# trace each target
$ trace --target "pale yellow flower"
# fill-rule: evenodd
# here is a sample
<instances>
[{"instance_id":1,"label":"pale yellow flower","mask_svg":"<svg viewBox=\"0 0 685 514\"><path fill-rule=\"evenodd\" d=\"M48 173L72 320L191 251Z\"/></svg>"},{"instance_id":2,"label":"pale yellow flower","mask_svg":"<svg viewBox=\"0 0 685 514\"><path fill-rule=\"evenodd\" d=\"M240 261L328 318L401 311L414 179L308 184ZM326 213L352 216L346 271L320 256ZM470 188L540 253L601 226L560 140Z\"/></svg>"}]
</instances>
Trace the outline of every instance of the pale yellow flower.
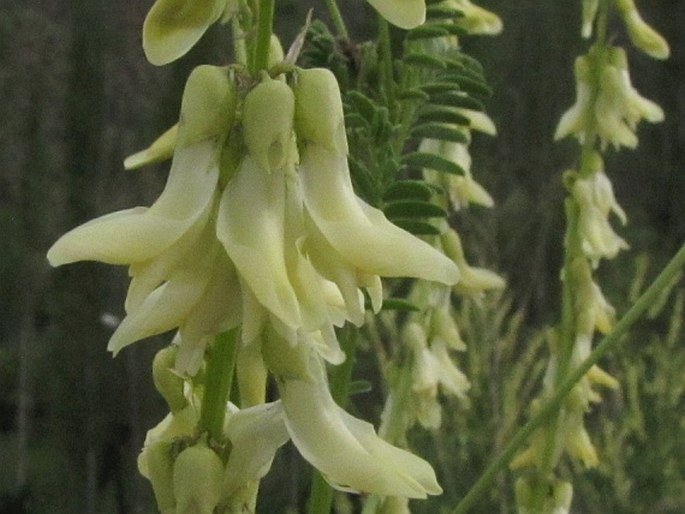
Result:
<instances>
[{"instance_id":1,"label":"pale yellow flower","mask_svg":"<svg viewBox=\"0 0 685 514\"><path fill-rule=\"evenodd\" d=\"M302 456L318 469L332 486L341 490L413 498L424 498L429 494L438 494L442 492L431 467L428 463L406 451L393 446L378 437L372 425L348 414L333 401L325 377L325 372L318 358L314 357L309 363L311 377L283 379L278 382L285 414L285 424L293 442Z\"/></svg>"},{"instance_id":2,"label":"pale yellow flower","mask_svg":"<svg viewBox=\"0 0 685 514\"><path fill-rule=\"evenodd\" d=\"M209 27L221 17L227 4L227 0L156 0L145 20L143 27L143 48L148 59L152 64L163 65L173 61L188 52L202 36Z\"/></svg>"}]
</instances>

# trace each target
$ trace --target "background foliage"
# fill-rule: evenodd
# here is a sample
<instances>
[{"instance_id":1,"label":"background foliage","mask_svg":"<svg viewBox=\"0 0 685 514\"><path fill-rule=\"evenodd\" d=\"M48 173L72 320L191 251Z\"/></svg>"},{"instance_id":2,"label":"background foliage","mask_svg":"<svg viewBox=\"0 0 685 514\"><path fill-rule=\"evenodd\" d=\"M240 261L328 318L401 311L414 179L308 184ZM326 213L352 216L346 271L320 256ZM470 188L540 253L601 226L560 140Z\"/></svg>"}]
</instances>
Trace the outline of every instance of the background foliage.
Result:
<instances>
[{"instance_id":1,"label":"background foliage","mask_svg":"<svg viewBox=\"0 0 685 514\"><path fill-rule=\"evenodd\" d=\"M121 316L125 271L88 263L51 270L44 256L47 248L64 231L92 217L124 207L149 204L163 187L165 169L123 172L123 157L141 148L176 120L184 80L195 63L224 61L229 44L220 31L211 30L196 49L178 64L156 69L145 62L140 43L140 30L149 2L90 0L25 0L0 3L0 237L0 513L152 512L153 501L147 483L137 474L135 460L145 434L162 416L165 408L151 384L149 369L152 356L164 343L164 338L129 347L114 361L105 349L113 317ZM453 507L527 413L526 406L539 384L546 349L542 335L546 325L558 320L558 283L563 225L561 172L575 163L573 143L553 144L552 135L559 116L573 101L572 62L581 49L578 3L549 0L490 0L481 4L501 14L506 30L497 38L467 39L465 49L481 61L495 93L487 109L498 125L497 139L476 138L472 147L475 175L497 201L495 209L461 211L454 220L474 264L486 265L509 278L507 293L460 305L462 327L469 346L461 364L473 384L469 404L455 401L439 432L414 432L415 444L435 465L447 494L415 507L416 512L438 512L437 503ZM681 284L630 336L606 365L623 385L594 410L590 421L601 455L601 465L577 482L574 512L685 512L685 354L682 334L684 291ZM667 114L665 123L641 127L639 151L610 156L606 166L631 222L622 233L632 249L598 271L606 293L621 313L685 238L685 2L666 0L641 5L644 15L669 40L673 53L666 63L654 63L638 55L630 56L633 82L646 97L656 100ZM304 499L298 496L309 481L309 470L288 447L264 483L261 512L301 511ZM303 22L308 2L278 1L278 32L288 45ZM363 41L374 28L374 16L364 2L346 2L354 41ZM511 512L510 479L506 474L477 512ZM374 391L354 399L369 417L378 416ZM319 6L314 14L326 20L324 9Z\"/></svg>"}]
</instances>

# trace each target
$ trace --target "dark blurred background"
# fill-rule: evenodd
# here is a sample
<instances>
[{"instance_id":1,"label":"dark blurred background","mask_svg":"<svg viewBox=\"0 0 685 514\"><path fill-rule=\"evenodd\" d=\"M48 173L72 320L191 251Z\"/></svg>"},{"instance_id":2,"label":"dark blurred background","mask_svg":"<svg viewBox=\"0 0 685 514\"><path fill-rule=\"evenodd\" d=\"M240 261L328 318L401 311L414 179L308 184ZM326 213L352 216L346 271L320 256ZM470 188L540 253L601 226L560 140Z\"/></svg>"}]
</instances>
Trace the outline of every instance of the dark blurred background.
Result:
<instances>
[{"instance_id":1,"label":"dark blurred background","mask_svg":"<svg viewBox=\"0 0 685 514\"><path fill-rule=\"evenodd\" d=\"M124 172L122 160L145 146L176 121L184 80L196 63L228 63L229 39L215 26L185 59L160 69L145 62L140 42L141 25L151 0L3 0L0 4L0 413L0 513L138 513L154 511L150 487L136 472L136 459L146 432L165 415L164 404L151 385L150 358L167 340L159 338L130 346L114 360L105 348L115 320L123 315L127 270L86 262L51 270L44 256L48 248L63 232L96 216L133 205L150 205L165 184L165 166ZM482 62L495 92L488 109L500 132L496 139L476 136L473 147L475 177L492 192L497 204L493 210L471 209L456 218L472 261L496 269L509 280L508 296L529 327L539 327L557 320L558 276L562 251L563 218L561 173L574 165L576 146L572 141L552 142L556 120L574 102L573 59L587 47L579 38L579 2L550 0L483 0L479 3L499 13L506 24L502 36L465 39L464 48ZM669 40L673 54L667 62L656 62L630 51L631 75L636 89L665 108L665 123L641 126L639 151L608 152L607 169L630 222L621 232L632 248L597 271L608 296L622 311L638 255L649 255L648 275L652 276L685 239L685 3L681 0L641 1L644 17ZM264 490L281 496L262 512L297 512L303 502L287 485L307 481L307 470L287 447ZM287 46L303 22L309 2L278 0L278 31ZM361 0L343 1L356 43L365 40L374 28L373 11ZM621 30L615 30L615 42L628 46ZM314 15L327 19L319 3ZM674 406L682 407L682 390ZM464 475L478 475L475 467Z\"/></svg>"}]
</instances>

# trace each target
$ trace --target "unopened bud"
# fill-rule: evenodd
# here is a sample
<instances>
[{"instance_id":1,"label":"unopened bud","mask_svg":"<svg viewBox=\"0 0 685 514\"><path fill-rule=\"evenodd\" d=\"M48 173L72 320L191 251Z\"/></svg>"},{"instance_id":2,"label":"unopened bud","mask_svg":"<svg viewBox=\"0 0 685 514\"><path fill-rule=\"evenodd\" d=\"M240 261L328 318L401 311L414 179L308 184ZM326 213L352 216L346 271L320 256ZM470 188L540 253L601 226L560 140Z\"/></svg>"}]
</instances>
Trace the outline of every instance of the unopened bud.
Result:
<instances>
[{"instance_id":1,"label":"unopened bud","mask_svg":"<svg viewBox=\"0 0 685 514\"><path fill-rule=\"evenodd\" d=\"M156 355L153 361L153 379L155 387L159 393L163 396L169 406L170 410L174 413L184 408L188 403L183 391L184 387L184 381L174 370L175 362L178 349L174 344L159 351Z\"/></svg>"},{"instance_id":2,"label":"unopened bud","mask_svg":"<svg viewBox=\"0 0 685 514\"><path fill-rule=\"evenodd\" d=\"M234 86L226 69L207 65L203 65L194 69L187 81L182 100L178 133L176 146L179 148L212 138L226 134L234 121L236 96Z\"/></svg>"},{"instance_id":3,"label":"unopened bud","mask_svg":"<svg viewBox=\"0 0 685 514\"><path fill-rule=\"evenodd\" d=\"M343 107L338 83L332 72L323 68L299 70L297 77L297 84L294 89L296 98L295 117L296 131L299 138L321 145L339 154L347 154L347 141L345 131Z\"/></svg>"},{"instance_id":4,"label":"unopened bud","mask_svg":"<svg viewBox=\"0 0 685 514\"><path fill-rule=\"evenodd\" d=\"M203 442L199 441L196 445L187 448L179 454L173 468L173 484L177 507L176 514L212 514L220 500L223 475L223 463L219 456Z\"/></svg>"},{"instance_id":5,"label":"unopened bud","mask_svg":"<svg viewBox=\"0 0 685 514\"><path fill-rule=\"evenodd\" d=\"M261 168L270 172L279 169L286 164L290 149L293 135L293 123L295 99L292 91L288 85L283 82L271 79L267 77L247 94L243 108L243 119L244 139L250 154Z\"/></svg>"}]
</instances>

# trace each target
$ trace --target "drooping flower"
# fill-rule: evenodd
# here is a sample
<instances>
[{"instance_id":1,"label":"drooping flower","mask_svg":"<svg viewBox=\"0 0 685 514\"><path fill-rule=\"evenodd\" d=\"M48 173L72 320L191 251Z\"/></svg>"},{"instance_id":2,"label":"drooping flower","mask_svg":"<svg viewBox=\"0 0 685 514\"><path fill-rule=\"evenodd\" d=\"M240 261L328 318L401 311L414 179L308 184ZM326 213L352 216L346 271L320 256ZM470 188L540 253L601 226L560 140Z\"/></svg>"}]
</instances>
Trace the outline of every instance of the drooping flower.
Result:
<instances>
[{"instance_id":1,"label":"drooping flower","mask_svg":"<svg viewBox=\"0 0 685 514\"><path fill-rule=\"evenodd\" d=\"M609 216L613 213L622 223L626 223L626 216L623 210L616 201L611 183L603 170L603 163L601 157L594 153L595 169L587 178L577 178L571 187L571 193L578 206L578 228L581 239L581 248L584 254L596 264L602 258L614 258L620 250L628 248L627 243L615 233L609 221Z\"/></svg>"},{"instance_id":2,"label":"drooping flower","mask_svg":"<svg viewBox=\"0 0 685 514\"><path fill-rule=\"evenodd\" d=\"M429 245L391 223L382 212L359 199L354 192L347 161L342 104L336 79L330 71L324 69L302 70L298 75L298 85L296 89L296 129L299 142L302 146L299 170L302 183L305 207L312 220L326 240L343 258L365 274L384 276L407 276L451 284L458 280L458 271L452 262Z\"/></svg>"},{"instance_id":3,"label":"drooping flower","mask_svg":"<svg viewBox=\"0 0 685 514\"><path fill-rule=\"evenodd\" d=\"M294 444L305 459L318 469L332 486L341 490L413 498L424 498L429 494L438 494L442 491L429 464L415 455L391 445L379 437L371 424L353 417L336 404L331 396L325 376L325 371L318 356L302 345L298 350L308 370L308 376L293 374L279 378L278 383L284 410L286 427Z\"/></svg>"},{"instance_id":4,"label":"drooping flower","mask_svg":"<svg viewBox=\"0 0 685 514\"><path fill-rule=\"evenodd\" d=\"M148 59L153 65L162 65L167 64L180 57L190 50L212 24L220 18L224 11L228 0L156 0L145 20L143 27L143 48Z\"/></svg>"},{"instance_id":5,"label":"drooping flower","mask_svg":"<svg viewBox=\"0 0 685 514\"><path fill-rule=\"evenodd\" d=\"M656 104L642 97L631 84L626 57L623 48L612 47L606 50L606 60L602 55L602 49L593 48L588 55L577 57L575 65L576 87L576 103L562 115L555 133L555 140L571 135L577 137L582 144L589 133L596 131L604 147L610 143L616 147L625 146L631 148L637 147L638 139L635 133L638 123L643 120L653 123L662 121L664 117L662 109ZM601 69L596 69L598 60L603 63Z\"/></svg>"},{"instance_id":6,"label":"drooping flower","mask_svg":"<svg viewBox=\"0 0 685 514\"><path fill-rule=\"evenodd\" d=\"M115 353L134 341L176 328L181 327L181 359L189 371L196 370L198 363L192 356L197 348L202 351L208 339L240 321L240 304L236 303L238 284L232 264L222 253L214 235L214 220L218 202L216 191L219 178L220 153L233 119L235 95L227 70L209 66L201 66L194 70L188 80L184 94L174 156L166 186L159 198L150 208L137 207L103 216L74 229L60 238L48 252L48 260L54 266L82 260L96 260L112 264L127 264L132 278L126 301L127 316L112 336L108 347Z\"/></svg>"}]
</instances>

